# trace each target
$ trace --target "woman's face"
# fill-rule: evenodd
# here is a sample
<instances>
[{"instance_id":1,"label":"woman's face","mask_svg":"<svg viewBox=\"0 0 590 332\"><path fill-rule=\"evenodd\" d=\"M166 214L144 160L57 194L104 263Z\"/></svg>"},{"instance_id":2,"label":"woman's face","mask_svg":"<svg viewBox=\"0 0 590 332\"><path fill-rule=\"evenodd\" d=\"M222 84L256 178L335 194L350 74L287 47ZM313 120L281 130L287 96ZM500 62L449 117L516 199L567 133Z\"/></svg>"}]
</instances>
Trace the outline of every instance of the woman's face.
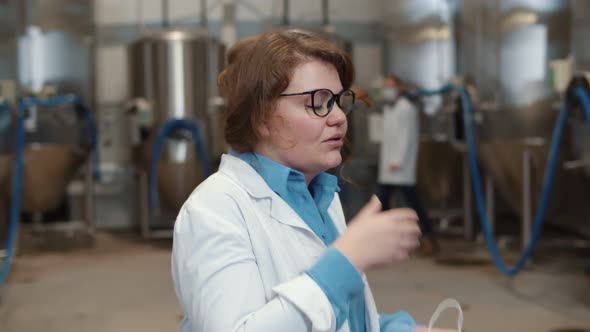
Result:
<instances>
[{"instance_id":1,"label":"woman's face","mask_svg":"<svg viewBox=\"0 0 590 332\"><path fill-rule=\"evenodd\" d=\"M293 169L303 172L307 183L321 172L337 166L341 163L342 159L340 152L347 129L347 119L345 114L335 102L329 115L322 117L317 116L311 107L311 94L279 97L274 111L268 123L261 127L262 138L255 147L255 152ZM319 89L329 89L335 94L340 93L343 89L337 70L331 65L319 61L311 60L295 68L291 82L283 94L299 93Z\"/></svg>"}]
</instances>

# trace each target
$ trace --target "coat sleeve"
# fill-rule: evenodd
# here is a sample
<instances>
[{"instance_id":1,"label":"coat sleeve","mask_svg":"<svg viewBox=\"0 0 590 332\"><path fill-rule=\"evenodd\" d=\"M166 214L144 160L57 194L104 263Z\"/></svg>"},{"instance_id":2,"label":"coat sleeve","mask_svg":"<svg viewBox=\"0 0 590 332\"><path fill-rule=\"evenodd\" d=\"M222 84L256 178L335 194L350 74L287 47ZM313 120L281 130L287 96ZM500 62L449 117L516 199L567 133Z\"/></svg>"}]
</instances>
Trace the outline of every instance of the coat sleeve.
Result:
<instances>
[{"instance_id":1,"label":"coat sleeve","mask_svg":"<svg viewBox=\"0 0 590 332\"><path fill-rule=\"evenodd\" d=\"M299 276L274 288L274 296L268 301L263 285L260 272L253 252L244 218L236 202L227 195L200 195L195 192L188 203L182 208L175 225L172 258L172 272L176 293L185 315L185 319L190 331L226 332L231 331L239 332L254 331L258 332L283 331L335 331L336 321L330 302L317 284L307 275L303 273Z\"/></svg>"}]
</instances>

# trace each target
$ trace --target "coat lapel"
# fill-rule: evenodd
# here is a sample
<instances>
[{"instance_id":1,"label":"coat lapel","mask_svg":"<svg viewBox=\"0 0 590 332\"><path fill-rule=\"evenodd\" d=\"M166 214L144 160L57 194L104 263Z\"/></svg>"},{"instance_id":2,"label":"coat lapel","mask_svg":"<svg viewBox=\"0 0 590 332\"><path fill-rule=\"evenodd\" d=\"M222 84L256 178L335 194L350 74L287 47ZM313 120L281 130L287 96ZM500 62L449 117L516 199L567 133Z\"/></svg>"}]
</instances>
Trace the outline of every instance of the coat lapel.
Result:
<instances>
[{"instance_id":1,"label":"coat lapel","mask_svg":"<svg viewBox=\"0 0 590 332\"><path fill-rule=\"evenodd\" d=\"M236 157L229 155L223 155L219 170L227 175L235 181L260 203L261 200L268 200L270 204L261 204L267 205L268 211L266 211L272 219L289 226L305 230L315 236L313 232L300 216L283 200L274 192L270 188L259 174L246 162Z\"/></svg>"},{"instance_id":2,"label":"coat lapel","mask_svg":"<svg viewBox=\"0 0 590 332\"><path fill-rule=\"evenodd\" d=\"M238 158L230 155L223 155L219 169L220 172L225 174L248 193L256 202L258 208L268 214L268 220L274 220L278 222L304 231L310 234L312 240L325 248L323 243L295 211L289 205L270 189L264 180L249 164ZM365 276L362 277L365 283L366 317L368 331L375 332L379 331L379 316L369 287ZM339 231L343 232L346 227L345 219L341 207L338 195L337 194L329 209L329 215ZM339 331L349 331L347 323Z\"/></svg>"}]
</instances>

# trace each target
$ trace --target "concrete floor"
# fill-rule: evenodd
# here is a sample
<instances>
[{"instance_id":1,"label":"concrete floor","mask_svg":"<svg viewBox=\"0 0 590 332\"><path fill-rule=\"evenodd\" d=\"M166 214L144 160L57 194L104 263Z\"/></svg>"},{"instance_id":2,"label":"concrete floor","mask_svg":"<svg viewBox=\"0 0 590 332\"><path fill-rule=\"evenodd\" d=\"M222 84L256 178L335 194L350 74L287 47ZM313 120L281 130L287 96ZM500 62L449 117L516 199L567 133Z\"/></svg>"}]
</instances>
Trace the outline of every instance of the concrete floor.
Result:
<instances>
[{"instance_id":1,"label":"concrete floor","mask_svg":"<svg viewBox=\"0 0 590 332\"><path fill-rule=\"evenodd\" d=\"M58 332L176 331L181 315L170 280L170 243L149 244L101 234L95 248L63 253L21 256L14 265L9 284L2 289L0 308L0 332ZM436 264L433 260L416 258L407 263L371 272L369 278L380 312L391 312L401 309L408 311L421 323L426 324L439 302L448 297L453 297L461 302L465 312L464 331L493 332L541 332L564 328L590 329L590 289L576 265L569 265L567 259L541 263L508 282L491 265L460 267ZM443 314L437 326L452 328L457 316L456 312L449 310Z\"/></svg>"}]
</instances>

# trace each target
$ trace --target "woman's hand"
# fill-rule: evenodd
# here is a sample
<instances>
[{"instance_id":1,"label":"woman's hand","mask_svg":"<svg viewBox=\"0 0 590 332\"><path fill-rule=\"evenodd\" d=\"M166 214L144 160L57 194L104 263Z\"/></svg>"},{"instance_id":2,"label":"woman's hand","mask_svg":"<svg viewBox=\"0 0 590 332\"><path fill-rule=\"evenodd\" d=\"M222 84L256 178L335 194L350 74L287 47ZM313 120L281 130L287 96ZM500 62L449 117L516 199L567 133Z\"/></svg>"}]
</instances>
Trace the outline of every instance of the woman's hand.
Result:
<instances>
[{"instance_id":1,"label":"woman's hand","mask_svg":"<svg viewBox=\"0 0 590 332\"><path fill-rule=\"evenodd\" d=\"M402 261L408 258L410 252L419 246L419 238L421 233L417 222L418 218L414 210L408 209L393 209L386 211L381 211L382 205L374 194L371 199L359 212L351 222L347 230L332 245L343 254L360 273L364 272L373 267L379 266L398 261Z\"/></svg>"}]
</instances>

